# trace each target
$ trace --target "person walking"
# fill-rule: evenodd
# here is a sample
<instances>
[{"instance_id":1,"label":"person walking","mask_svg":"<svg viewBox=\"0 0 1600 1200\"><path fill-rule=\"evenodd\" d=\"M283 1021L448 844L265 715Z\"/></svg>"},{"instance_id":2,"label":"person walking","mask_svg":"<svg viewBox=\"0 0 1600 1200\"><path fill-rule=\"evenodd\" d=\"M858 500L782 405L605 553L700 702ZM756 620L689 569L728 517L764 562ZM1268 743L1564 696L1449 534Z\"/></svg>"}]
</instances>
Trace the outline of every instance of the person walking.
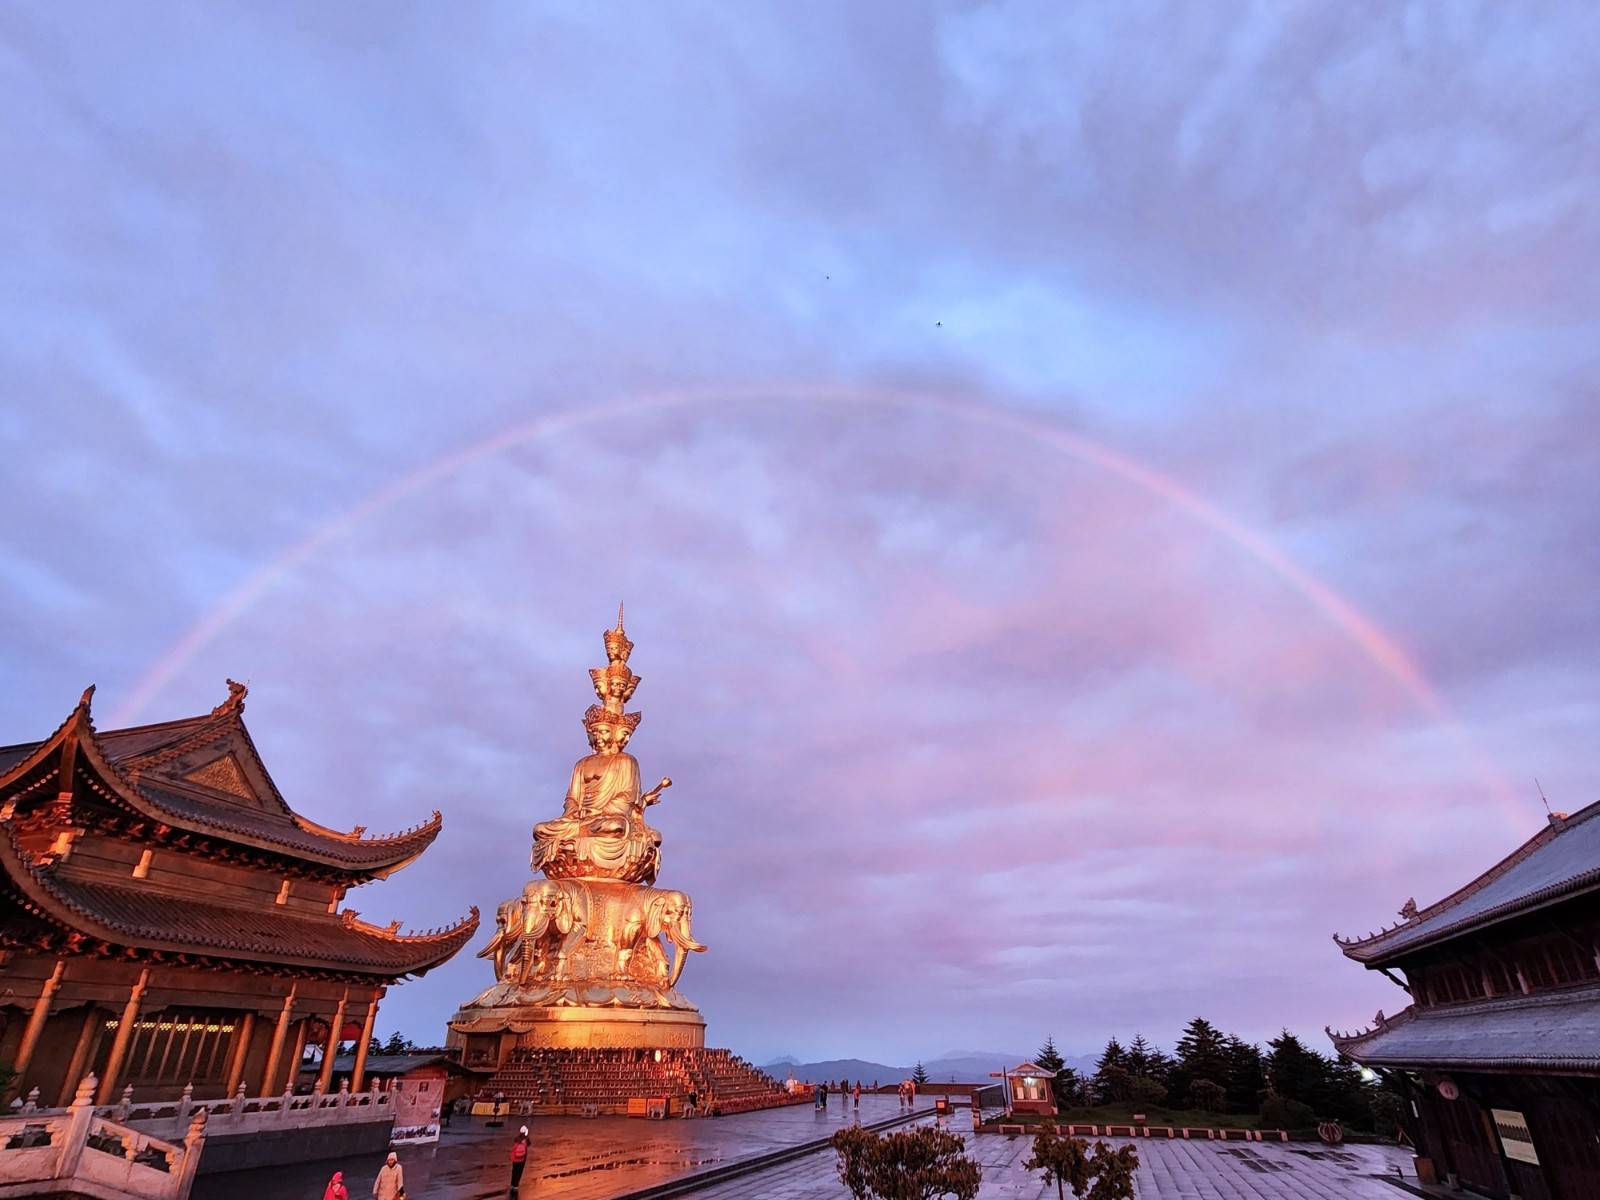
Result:
<instances>
[{"instance_id":1,"label":"person walking","mask_svg":"<svg viewBox=\"0 0 1600 1200\"><path fill-rule=\"evenodd\" d=\"M685 1116L691 1118L697 1116L698 1094L692 1090L688 1093L687 1100L687 1109Z\"/></svg>"},{"instance_id":2,"label":"person walking","mask_svg":"<svg viewBox=\"0 0 1600 1200\"><path fill-rule=\"evenodd\" d=\"M396 1154L391 1151L388 1155L374 1182L372 1194L375 1200L397 1200L404 1192L404 1173Z\"/></svg>"},{"instance_id":3,"label":"person walking","mask_svg":"<svg viewBox=\"0 0 1600 1200\"><path fill-rule=\"evenodd\" d=\"M854 1085L851 1095L853 1108L858 1111L860 1107L861 1092L861 1088L859 1080Z\"/></svg>"},{"instance_id":4,"label":"person walking","mask_svg":"<svg viewBox=\"0 0 1600 1200\"><path fill-rule=\"evenodd\" d=\"M522 1176L525 1169L529 1145L529 1133L527 1125L522 1125L512 1145L510 1155L511 1172L508 1195L516 1197Z\"/></svg>"},{"instance_id":5,"label":"person walking","mask_svg":"<svg viewBox=\"0 0 1600 1200\"><path fill-rule=\"evenodd\" d=\"M335 1171L325 1189L323 1200L349 1200L349 1192L343 1181L343 1171Z\"/></svg>"}]
</instances>

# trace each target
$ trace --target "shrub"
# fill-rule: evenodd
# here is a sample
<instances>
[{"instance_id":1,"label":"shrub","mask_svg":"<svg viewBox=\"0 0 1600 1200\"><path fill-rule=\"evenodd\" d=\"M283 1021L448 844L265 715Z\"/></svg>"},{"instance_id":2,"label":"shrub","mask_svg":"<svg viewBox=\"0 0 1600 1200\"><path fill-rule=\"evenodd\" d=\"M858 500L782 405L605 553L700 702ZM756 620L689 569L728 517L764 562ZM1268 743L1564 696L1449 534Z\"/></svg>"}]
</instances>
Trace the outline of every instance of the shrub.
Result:
<instances>
[{"instance_id":1,"label":"shrub","mask_svg":"<svg viewBox=\"0 0 1600 1200\"><path fill-rule=\"evenodd\" d=\"M1132 1102L1139 1106L1154 1107L1163 1105L1167 1098L1167 1089L1153 1078L1138 1076L1132 1080L1129 1096Z\"/></svg>"},{"instance_id":2,"label":"shrub","mask_svg":"<svg viewBox=\"0 0 1600 1200\"><path fill-rule=\"evenodd\" d=\"M1131 1145L1115 1149L1096 1141L1091 1154L1084 1140L1062 1135L1052 1126L1041 1126L1035 1137L1031 1156L1024 1164L1024 1169L1041 1171L1048 1181L1056 1181L1059 1200L1064 1200L1067 1187L1078 1200L1134 1200L1133 1176L1138 1164L1137 1152Z\"/></svg>"},{"instance_id":3,"label":"shrub","mask_svg":"<svg viewBox=\"0 0 1600 1200\"><path fill-rule=\"evenodd\" d=\"M1209 1079L1195 1079L1188 1087L1188 1101L1191 1107L1202 1112L1216 1112L1222 1109L1226 1101L1226 1090L1219 1084Z\"/></svg>"},{"instance_id":4,"label":"shrub","mask_svg":"<svg viewBox=\"0 0 1600 1200\"><path fill-rule=\"evenodd\" d=\"M979 1164L965 1155L965 1145L960 1137L935 1127L923 1127L880 1135L853 1125L837 1132L831 1140L837 1156L837 1169L840 1180L856 1200L932 1200L949 1195L957 1200L975 1200L982 1179Z\"/></svg>"},{"instance_id":5,"label":"shrub","mask_svg":"<svg viewBox=\"0 0 1600 1200\"><path fill-rule=\"evenodd\" d=\"M1297 1100L1287 1099L1274 1093L1269 1093L1260 1110L1260 1123L1263 1128L1289 1130L1312 1128L1316 1123L1315 1112L1310 1106Z\"/></svg>"}]
</instances>

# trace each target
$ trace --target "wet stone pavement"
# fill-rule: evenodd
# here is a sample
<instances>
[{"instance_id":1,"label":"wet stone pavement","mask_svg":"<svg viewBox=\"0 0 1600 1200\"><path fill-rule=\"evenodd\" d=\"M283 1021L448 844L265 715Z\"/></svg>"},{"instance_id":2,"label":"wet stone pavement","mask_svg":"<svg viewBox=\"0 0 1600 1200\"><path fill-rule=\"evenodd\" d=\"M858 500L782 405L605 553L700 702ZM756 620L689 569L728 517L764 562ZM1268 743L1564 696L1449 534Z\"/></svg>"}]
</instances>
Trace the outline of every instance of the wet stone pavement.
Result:
<instances>
[{"instance_id":1,"label":"wet stone pavement","mask_svg":"<svg viewBox=\"0 0 1600 1200\"><path fill-rule=\"evenodd\" d=\"M1136 1144L1141 1158L1135 1184L1139 1200L1403 1200L1408 1194L1373 1176L1393 1172L1397 1164L1410 1171L1410 1155L1392 1147L1354 1146L1333 1149L1309 1144L1253 1144L1139 1139ZM697 1200L851 1200L834 1173L834 1156L825 1152L693 1194ZM981 1163L984 1177L979 1200L1056 1200L1056 1186L1021 1168L1030 1153L1030 1139L967 1135L968 1152ZM1106 1139L1120 1145L1126 1139Z\"/></svg>"},{"instance_id":2,"label":"wet stone pavement","mask_svg":"<svg viewBox=\"0 0 1600 1200\"><path fill-rule=\"evenodd\" d=\"M808 1104L710 1119L651 1121L614 1116L595 1119L548 1117L528 1119L532 1147L519 1196L525 1199L600 1200L714 1167L824 1137L857 1117L833 1098L824 1112ZM436 1145L398 1148L410 1200L484 1200L508 1195L510 1145L520 1122L510 1117L501 1129L458 1118ZM382 1154L361 1158L198 1177L191 1200L319 1200L333 1170L343 1170L352 1200L367 1200L383 1158ZM858 1116L864 1124L891 1118L902 1112L895 1097L863 1095ZM814 1156L831 1173L832 1155Z\"/></svg>"},{"instance_id":3,"label":"wet stone pavement","mask_svg":"<svg viewBox=\"0 0 1600 1200\"><path fill-rule=\"evenodd\" d=\"M721 1118L656 1122L623 1118L535 1118L529 1121L533 1147L518 1200L602 1200L714 1167L824 1137L856 1117L833 1101L824 1113L806 1105ZM1410 1168L1410 1155L1394 1147L1141 1140L1137 1187L1139 1200L1402 1200L1406 1194L1374 1176ZM458 1120L437 1146L401 1148L409 1200L489 1200L507 1196L509 1147L519 1122L497 1129ZM352 1200L367 1200L381 1157L200 1177L192 1200L318 1200L333 1169L343 1169ZM834 1155L824 1151L693 1193L698 1200L850 1200L834 1172ZM1030 1147L1029 1139L971 1135L968 1114L959 1111L948 1127L966 1137L970 1152L984 1168L980 1200L1050 1200L1056 1189L1022 1168ZM902 1112L893 1096L863 1096L859 1119L868 1124Z\"/></svg>"}]
</instances>

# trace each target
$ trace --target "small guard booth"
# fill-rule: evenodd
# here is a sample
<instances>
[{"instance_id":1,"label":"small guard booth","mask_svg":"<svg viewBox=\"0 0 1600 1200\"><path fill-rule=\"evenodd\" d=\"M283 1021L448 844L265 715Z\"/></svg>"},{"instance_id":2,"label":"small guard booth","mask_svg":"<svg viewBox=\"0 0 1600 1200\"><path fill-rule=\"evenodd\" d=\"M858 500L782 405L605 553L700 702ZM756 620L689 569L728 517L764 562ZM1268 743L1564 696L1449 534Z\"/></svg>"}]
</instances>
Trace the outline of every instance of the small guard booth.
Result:
<instances>
[{"instance_id":1,"label":"small guard booth","mask_svg":"<svg viewBox=\"0 0 1600 1200\"><path fill-rule=\"evenodd\" d=\"M1006 1071L991 1073L991 1077L1002 1078L1007 1110L1014 1113L1031 1113L1049 1116L1058 1114L1051 1083L1057 1073L1032 1062L1025 1062Z\"/></svg>"}]
</instances>

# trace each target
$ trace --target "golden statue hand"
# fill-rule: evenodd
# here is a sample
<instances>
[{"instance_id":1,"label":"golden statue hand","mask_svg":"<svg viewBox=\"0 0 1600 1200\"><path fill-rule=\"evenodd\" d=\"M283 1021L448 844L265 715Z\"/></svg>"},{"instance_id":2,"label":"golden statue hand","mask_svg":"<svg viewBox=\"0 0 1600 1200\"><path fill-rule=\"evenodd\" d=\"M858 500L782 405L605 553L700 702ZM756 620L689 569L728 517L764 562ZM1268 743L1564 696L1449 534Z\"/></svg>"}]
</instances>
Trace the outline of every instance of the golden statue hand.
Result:
<instances>
[{"instance_id":1,"label":"golden statue hand","mask_svg":"<svg viewBox=\"0 0 1600 1200\"><path fill-rule=\"evenodd\" d=\"M672 785L671 777L664 777L656 787L640 796L641 802L645 807L659 801L661 792Z\"/></svg>"}]
</instances>

